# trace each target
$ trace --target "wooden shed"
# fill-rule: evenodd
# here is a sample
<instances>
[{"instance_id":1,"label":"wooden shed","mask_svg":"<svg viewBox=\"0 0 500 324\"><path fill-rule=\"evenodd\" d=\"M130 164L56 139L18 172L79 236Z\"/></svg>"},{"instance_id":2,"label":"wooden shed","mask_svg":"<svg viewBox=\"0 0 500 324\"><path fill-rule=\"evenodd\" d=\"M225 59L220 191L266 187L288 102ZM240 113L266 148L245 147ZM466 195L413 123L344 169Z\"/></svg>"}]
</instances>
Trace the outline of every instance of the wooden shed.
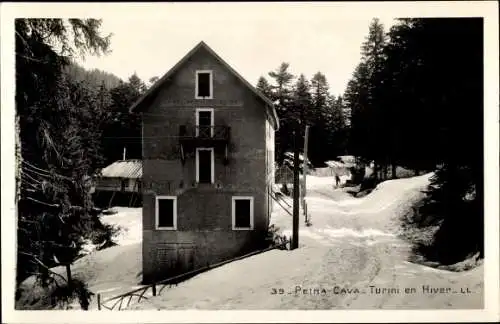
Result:
<instances>
[{"instance_id":1,"label":"wooden shed","mask_svg":"<svg viewBox=\"0 0 500 324\"><path fill-rule=\"evenodd\" d=\"M119 160L102 169L100 176L96 180L95 196L101 204L105 200L107 200L109 206L114 202L119 205L137 205L137 202L140 198L142 190L142 161L137 159L131 159L127 160Z\"/></svg>"}]
</instances>

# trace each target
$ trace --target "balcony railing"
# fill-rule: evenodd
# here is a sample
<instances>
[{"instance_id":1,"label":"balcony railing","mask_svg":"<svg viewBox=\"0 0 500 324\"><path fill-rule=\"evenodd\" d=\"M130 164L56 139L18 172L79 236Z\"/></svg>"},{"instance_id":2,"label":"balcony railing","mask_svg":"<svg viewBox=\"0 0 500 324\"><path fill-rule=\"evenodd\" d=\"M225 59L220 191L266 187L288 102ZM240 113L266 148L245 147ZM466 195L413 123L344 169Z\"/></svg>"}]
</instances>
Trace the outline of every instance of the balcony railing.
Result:
<instances>
[{"instance_id":1,"label":"balcony railing","mask_svg":"<svg viewBox=\"0 0 500 324\"><path fill-rule=\"evenodd\" d=\"M230 127L226 126L219 125L215 126L201 126L181 125L179 129L179 134L180 140L206 140L225 141L229 141L230 131Z\"/></svg>"},{"instance_id":2,"label":"balcony railing","mask_svg":"<svg viewBox=\"0 0 500 324\"><path fill-rule=\"evenodd\" d=\"M187 152L193 152L194 149L198 147L213 147L217 154L223 154L224 158L224 163L228 163L229 155L230 131L230 127L219 125L215 126L181 125L179 128L179 137L181 160L184 165Z\"/></svg>"}]
</instances>

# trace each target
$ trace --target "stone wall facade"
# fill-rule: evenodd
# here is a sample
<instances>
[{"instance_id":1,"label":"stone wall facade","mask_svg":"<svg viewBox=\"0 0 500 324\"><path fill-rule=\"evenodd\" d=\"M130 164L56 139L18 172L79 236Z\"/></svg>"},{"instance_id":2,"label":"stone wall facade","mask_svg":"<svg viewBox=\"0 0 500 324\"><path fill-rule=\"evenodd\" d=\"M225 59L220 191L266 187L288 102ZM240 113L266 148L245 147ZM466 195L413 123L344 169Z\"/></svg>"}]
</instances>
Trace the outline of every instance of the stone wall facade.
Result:
<instances>
[{"instance_id":1,"label":"stone wall facade","mask_svg":"<svg viewBox=\"0 0 500 324\"><path fill-rule=\"evenodd\" d=\"M222 64L202 47L163 85L150 105L144 109L142 118L143 130L143 283L159 280L235 257L261 247L269 224L269 214L266 177L270 163L266 156L269 130L266 125L267 116L264 103ZM181 163L181 152L178 137L180 125L196 125L196 108L214 108L214 125L231 126L231 135L228 150L229 163L224 164L224 150L215 150L214 184L196 184L195 150L185 151L185 163ZM254 200L254 230L232 230L232 196L252 196ZM155 224L156 195L177 196L177 230L157 230ZM213 99L195 99L195 75L197 70L211 70L213 77Z\"/></svg>"}]
</instances>

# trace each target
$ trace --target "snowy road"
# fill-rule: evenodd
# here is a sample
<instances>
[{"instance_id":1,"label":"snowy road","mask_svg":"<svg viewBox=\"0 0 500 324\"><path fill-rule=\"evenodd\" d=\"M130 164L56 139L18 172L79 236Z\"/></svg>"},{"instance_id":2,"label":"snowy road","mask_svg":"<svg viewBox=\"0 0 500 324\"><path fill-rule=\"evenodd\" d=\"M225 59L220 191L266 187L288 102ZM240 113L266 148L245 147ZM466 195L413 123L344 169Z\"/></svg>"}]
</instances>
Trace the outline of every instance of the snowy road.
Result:
<instances>
[{"instance_id":1,"label":"snowy road","mask_svg":"<svg viewBox=\"0 0 500 324\"><path fill-rule=\"evenodd\" d=\"M355 309L458 309L483 308L483 267L460 273L438 270L406 262L411 247L397 236L398 228L397 219L418 198L428 181L428 175L414 178L386 182L366 197L357 199L331 187L332 179L311 177L308 181L308 206L312 219L312 226L306 227L301 220L299 249L292 251L272 251L229 264L200 275L163 292L162 295L131 306L132 309ZM291 217L277 211L273 221L289 235L291 231Z\"/></svg>"},{"instance_id":2,"label":"snowy road","mask_svg":"<svg viewBox=\"0 0 500 324\"><path fill-rule=\"evenodd\" d=\"M370 194L362 198L354 198L340 189L333 189L334 178L328 177L308 177L307 201L312 220L312 226L306 227L302 219L300 223L299 248L292 251L274 250L228 264L199 275L172 288L165 288L160 295L141 302L129 305L131 309L263 309L451 309L483 308L483 265L472 270L458 273L435 269L407 262L410 246L397 235L400 230L398 220L422 195L421 191L428 184L429 175L384 182ZM123 229L116 238L118 245L101 251L96 251L76 261L72 268L74 276L84 281L95 294L100 293L103 299L134 289L140 284L142 255L141 243L142 235L141 208L117 208L117 214L105 216L105 222L118 225ZM18 303L28 309L35 307L44 293L41 289L34 291L34 277L30 277L22 284L26 292ZM271 221L289 237L292 227L292 218L276 205ZM56 267L51 270L64 275L64 267ZM89 308L98 308L94 297Z\"/></svg>"}]
</instances>

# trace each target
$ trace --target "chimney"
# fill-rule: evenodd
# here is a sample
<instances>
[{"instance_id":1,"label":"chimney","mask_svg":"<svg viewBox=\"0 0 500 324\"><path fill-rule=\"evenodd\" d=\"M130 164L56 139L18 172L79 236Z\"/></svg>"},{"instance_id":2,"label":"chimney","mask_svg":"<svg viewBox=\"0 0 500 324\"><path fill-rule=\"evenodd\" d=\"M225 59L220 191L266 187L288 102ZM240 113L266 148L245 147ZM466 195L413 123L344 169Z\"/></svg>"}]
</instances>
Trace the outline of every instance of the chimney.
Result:
<instances>
[{"instance_id":1,"label":"chimney","mask_svg":"<svg viewBox=\"0 0 500 324\"><path fill-rule=\"evenodd\" d=\"M123 152L123 161L127 160L126 159L126 147L124 147Z\"/></svg>"}]
</instances>

